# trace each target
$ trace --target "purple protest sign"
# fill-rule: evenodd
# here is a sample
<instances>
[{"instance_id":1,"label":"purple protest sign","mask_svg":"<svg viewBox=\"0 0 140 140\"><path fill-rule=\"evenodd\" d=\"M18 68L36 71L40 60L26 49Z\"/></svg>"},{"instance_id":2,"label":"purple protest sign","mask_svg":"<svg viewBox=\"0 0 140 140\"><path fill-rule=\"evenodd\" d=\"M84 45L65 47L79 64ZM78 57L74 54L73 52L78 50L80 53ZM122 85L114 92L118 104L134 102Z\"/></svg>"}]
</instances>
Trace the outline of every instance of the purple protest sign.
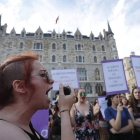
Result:
<instances>
[{"instance_id":1,"label":"purple protest sign","mask_svg":"<svg viewBox=\"0 0 140 140\"><path fill-rule=\"evenodd\" d=\"M59 84L62 83L64 85L71 85L74 89L78 89L80 87L79 84L79 80L77 72L77 69L61 69L57 70L51 70L51 74L53 81L54 79L53 87L53 91L58 91L59 89Z\"/></svg>"},{"instance_id":2,"label":"purple protest sign","mask_svg":"<svg viewBox=\"0 0 140 140\"><path fill-rule=\"evenodd\" d=\"M49 120L49 109L47 110L39 110L32 116L31 120L33 127L39 134L45 138L48 138L48 125L47 124Z\"/></svg>"},{"instance_id":3,"label":"purple protest sign","mask_svg":"<svg viewBox=\"0 0 140 140\"><path fill-rule=\"evenodd\" d=\"M102 61L102 66L104 78L105 83L106 93L108 95L119 94L127 92L129 92L129 91L126 80L123 64L123 60L121 59L117 59L119 60L110 60Z\"/></svg>"},{"instance_id":4,"label":"purple protest sign","mask_svg":"<svg viewBox=\"0 0 140 140\"><path fill-rule=\"evenodd\" d=\"M130 55L132 56L130 56L133 69L136 81L138 90L140 90L140 56Z\"/></svg>"}]
</instances>

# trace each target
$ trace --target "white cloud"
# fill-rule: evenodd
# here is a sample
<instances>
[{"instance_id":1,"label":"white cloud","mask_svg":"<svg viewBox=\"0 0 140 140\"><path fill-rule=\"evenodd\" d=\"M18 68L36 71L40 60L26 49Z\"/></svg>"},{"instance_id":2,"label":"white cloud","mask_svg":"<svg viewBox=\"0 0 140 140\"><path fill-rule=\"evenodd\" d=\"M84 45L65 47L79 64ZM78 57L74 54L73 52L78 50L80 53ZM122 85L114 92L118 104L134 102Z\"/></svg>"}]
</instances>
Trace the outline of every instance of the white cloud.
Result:
<instances>
[{"instance_id":1,"label":"white cloud","mask_svg":"<svg viewBox=\"0 0 140 140\"><path fill-rule=\"evenodd\" d=\"M109 19L110 25L114 34L116 41L120 58L124 57L129 56L130 52L136 50L136 55L140 54L139 45L139 38L140 26L135 24L130 26L127 19L126 15L128 11L137 0L133 1L130 1L120 0L118 2L109 0L107 2L99 0L74 0L69 3L71 1L62 1L56 4L54 0L53 1L45 0L38 0L30 1L31 6L29 10L23 12L28 16L23 19L20 18L23 11L22 10L23 6L26 7L26 5L23 5L23 0L9 0L7 4L0 4L0 13L2 13L2 24L8 23L8 27L7 32L11 31L14 26L16 31L15 32L20 33L24 26L27 32L35 32L40 25L44 33L50 30L55 29L57 33L58 31L62 32L64 28L66 31L70 31L75 32L78 27L83 35L89 36L91 30L94 34L96 36L105 29L107 30L107 19ZM133 13L135 16L133 22L137 21L139 16L135 10ZM55 24L55 20L59 14L60 20L59 18L58 24ZM29 13L30 11L31 9L32 13Z\"/></svg>"}]
</instances>

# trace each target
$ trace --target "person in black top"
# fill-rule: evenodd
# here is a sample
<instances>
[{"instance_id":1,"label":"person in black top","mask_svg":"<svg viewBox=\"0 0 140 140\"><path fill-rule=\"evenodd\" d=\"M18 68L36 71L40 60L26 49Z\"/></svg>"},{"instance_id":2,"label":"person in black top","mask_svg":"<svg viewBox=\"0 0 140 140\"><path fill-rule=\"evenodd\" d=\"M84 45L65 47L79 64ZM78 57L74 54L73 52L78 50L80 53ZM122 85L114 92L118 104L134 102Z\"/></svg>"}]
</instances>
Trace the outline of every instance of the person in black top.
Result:
<instances>
[{"instance_id":1,"label":"person in black top","mask_svg":"<svg viewBox=\"0 0 140 140\"><path fill-rule=\"evenodd\" d=\"M24 54L10 58L0 65L0 120L0 139L3 140L44 140L44 138L29 125L31 118L36 111L39 110L44 109L48 109L49 107L50 100L48 97L48 92L52 89L52 85L54 82L54 80L50 78L47 71L44 67L38 60L38 56L35 54L31 52L26 52Z\"/></svg>"},{"instance_id":2,"label":"person in black top","mask_svg":"<svg viewBox=\"0 0 140 140\"><path fill-rule=\"evenodd\" d=\"M55 113L57 113L53 115L51 123L51 129L50 136L50 140L61 140L61 120L59 112L59 108L58 104L59 96L58 96L55 102Z\"/></svg>"},{"instance_id":3,"label":"person in black top","mask_svg":"<svg viewBox=\"0 0 140 140\"><path fill-rule=\"evenodd\" d=\"M128 109L130 114L133 121L133 122L135 129L134 130L134 134L135 140L139 140L140 138L140 90L137 89L137 87L134 87L132 91L132 93L130 101L130 108Z\"/></svg>"}]
</instances>

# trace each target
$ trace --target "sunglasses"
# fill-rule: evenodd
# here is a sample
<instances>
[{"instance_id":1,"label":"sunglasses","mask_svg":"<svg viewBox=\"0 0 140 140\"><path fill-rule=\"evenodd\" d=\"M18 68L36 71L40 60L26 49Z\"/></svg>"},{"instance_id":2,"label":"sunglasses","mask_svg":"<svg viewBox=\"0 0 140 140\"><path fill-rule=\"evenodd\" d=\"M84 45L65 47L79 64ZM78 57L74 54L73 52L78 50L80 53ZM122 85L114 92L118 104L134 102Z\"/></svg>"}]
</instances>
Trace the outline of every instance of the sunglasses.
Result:
<instances>
[{"instance_id":1,"label":"sunglasses","mask_svg":"<svg viewBox=\"0 0 140 140\"><path fill-rule=\"evenodd\" d=\"M87 93L80 93L80 96L87 96Z\"/></svg>"}]
</instances>

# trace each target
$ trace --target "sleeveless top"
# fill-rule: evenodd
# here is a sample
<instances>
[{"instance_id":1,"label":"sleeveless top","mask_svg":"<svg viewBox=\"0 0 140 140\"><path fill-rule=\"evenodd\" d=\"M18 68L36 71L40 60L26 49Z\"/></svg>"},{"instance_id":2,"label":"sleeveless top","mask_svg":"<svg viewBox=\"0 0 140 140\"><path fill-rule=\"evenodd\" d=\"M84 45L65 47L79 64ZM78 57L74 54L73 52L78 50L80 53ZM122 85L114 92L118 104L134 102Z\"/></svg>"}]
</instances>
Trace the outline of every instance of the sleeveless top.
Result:
<instances>
[{"instance_id":1,"label":"sleeveless top","mask_svg":"<svg viewBox=\"0 0 140 140\"><path fill-rule=\"evenodd\" d=\"M29 126L33 134L30 133L20 127L19 128L21 128L30 137L31 140L46 140L33 128L32 123L30 122ZM1 120L8 122L8 121L2 119L0 119ZM37 134L39 135L40 138L38 138ZM36 134L36 133L38 133ZM10 123L10 122L9 123ZM33 134L34 134L34 135Z\"/></svg>"},{"instance_id":2,"label":"sleeveless top","mask_svg":"<svg viewBox=\"0 0 140 140\"><path fill-rule=\"evenodd\" d=\"M98 137L96 132L93 127L92 122L93 118L93 114L90 104L89 105L89 113L85 116L82 114L80 112L76 107L75 103L74 105L76 110L75 112L75 116L76 126L74 133L75 133L76 140L98 140Z\"/></svg>"}]
</instances>

